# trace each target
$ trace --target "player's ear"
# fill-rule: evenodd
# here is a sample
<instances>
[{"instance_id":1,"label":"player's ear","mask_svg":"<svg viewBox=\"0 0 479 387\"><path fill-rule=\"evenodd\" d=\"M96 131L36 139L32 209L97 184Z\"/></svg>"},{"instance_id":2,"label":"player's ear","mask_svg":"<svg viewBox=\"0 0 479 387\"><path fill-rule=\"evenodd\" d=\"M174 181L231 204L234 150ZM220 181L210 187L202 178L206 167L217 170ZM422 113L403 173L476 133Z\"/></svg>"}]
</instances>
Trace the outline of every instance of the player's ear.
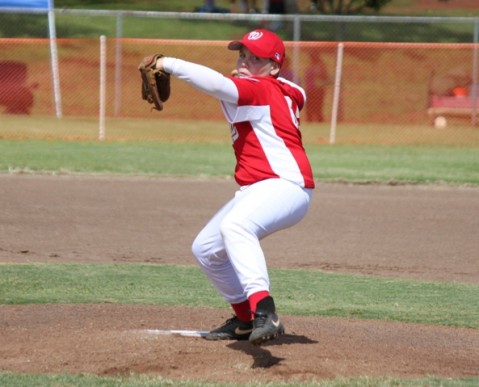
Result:
<instances>
[{"instance_id":1,"label":"player's ear","mask_svg":"<svg viewBox=\"0 0 479 387\"><path fill-rule=\"evenodd\" d=\"M279 65L275 62L272 61L270 73L271 76L276 77L279 75L280 69Z\"/></svg>"}]
</instances>

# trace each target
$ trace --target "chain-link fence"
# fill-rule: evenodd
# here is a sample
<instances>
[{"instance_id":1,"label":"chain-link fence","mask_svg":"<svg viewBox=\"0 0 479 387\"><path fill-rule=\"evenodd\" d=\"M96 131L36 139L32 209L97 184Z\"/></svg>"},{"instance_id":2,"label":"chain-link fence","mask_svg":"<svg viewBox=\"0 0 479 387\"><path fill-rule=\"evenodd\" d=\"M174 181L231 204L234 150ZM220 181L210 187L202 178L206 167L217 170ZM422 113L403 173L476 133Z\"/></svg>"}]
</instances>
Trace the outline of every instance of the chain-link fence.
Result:
<instances>
[{"instance_id":1,"label":"chain-link fence","mask_svg":"<svg viewBox=\"0 0 479 387\"><path fill-rule=\"evenodd\" d=\"M302 124L311 130L322 130L322 141L340 138L343 133L361 128L376 135L368 137L371 142L394 143L409 142L425 143L437 141L433 127L451 130L440 135L449 137L451 144L479 145L476 125L477 105L477 43L433 43L306 41L287 40L287 60L281 74L299 83L307 91L308 101L302 115ZM140 79L137 67L143 56L157 52L210 66L223 74L229 74L235 64L237 52L226 50L228 39L238 38L249 26L241 26L241 31L226 39L172 39L117 38L124 23L115 20L116 35L106 38L105 47L101 47L99 38L55 38L56 56L52 56L52 41L47 38L0 38L0 108L3 113L0 128L0 137L33 137L40 118L52 118L70 126L68 119L99 120L101 90L104 85L106 127L119 124L154 118L166 122L224 121L218 102L200 93L177 79L173 79L172 94L163 113L152 112L140 96ZM63 131L39 131L49 137L66 137ZM357 141L357 136L351 135L341 141ZM441 138L440 143L450 143L447 139ZM55 83L55 67L58 71ZM314 23L308 19L303 23Z\"/></svg>"}]
</instances>

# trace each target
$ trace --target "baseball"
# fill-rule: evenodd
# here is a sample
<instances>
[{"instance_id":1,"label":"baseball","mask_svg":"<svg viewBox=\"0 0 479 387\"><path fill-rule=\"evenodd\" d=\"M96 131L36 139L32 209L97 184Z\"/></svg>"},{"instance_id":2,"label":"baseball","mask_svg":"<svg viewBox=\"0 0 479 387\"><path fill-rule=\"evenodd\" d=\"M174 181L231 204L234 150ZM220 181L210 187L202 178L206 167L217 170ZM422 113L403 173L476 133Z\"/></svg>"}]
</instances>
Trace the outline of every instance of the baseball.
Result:
<instances>
[{"instance_id":1,"label":"baseball","mask_svg":"<svg viewBox=\"0 0 479 387\"><path fill-rule=\"evenodd\" d=\"M435 128L442 129L447 127L447 121L445 117L443 116L439 116L435 118L434 123Z\"/></svg>"}]
</instances>

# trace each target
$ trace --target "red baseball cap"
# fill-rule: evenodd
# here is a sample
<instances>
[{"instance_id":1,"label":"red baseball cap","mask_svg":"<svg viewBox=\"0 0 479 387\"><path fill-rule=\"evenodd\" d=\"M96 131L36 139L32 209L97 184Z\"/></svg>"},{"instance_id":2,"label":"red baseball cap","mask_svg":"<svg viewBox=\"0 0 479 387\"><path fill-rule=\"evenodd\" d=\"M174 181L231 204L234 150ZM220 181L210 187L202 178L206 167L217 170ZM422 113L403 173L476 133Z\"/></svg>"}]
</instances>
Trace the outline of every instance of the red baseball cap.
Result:
<instances>
[{"instance_id":1,"label":"red baseball cap","mask_svg":"<svg viewBox=\"0 0 479 387\"><path fill-rule=\"evenodd\" d=\"M243 45L256 56L258 57L271 59L281 66L284 60L285 54L285 47L281 38L270 30L258 29L247 33L241 40L231 41L228 45L229 50L239 50Z\"/></svg>"}]
</instances>

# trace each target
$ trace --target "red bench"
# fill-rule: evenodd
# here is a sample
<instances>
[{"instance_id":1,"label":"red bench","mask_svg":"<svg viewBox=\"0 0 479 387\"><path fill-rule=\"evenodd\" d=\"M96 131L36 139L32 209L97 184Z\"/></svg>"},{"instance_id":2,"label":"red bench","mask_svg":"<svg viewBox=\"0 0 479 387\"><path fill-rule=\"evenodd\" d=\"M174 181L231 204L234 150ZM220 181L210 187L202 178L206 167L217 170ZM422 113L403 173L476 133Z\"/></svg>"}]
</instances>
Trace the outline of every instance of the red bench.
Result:
<instances>
[{"instance_id":1,"label":"red bench","mask_svg":"<svg viewBox=\"0 0 479 387\"><path fill-rule=\"evenodd\" d=\"M479 112L479 94L475 99L467 94L466 95L446 96L440 96L430 95L429 100L429 105L427 112L433 124L437 127L443 127L447 126L447 117L453 117L472 118L473 113L478 114Z\"/></svg>"}]
</instances>

